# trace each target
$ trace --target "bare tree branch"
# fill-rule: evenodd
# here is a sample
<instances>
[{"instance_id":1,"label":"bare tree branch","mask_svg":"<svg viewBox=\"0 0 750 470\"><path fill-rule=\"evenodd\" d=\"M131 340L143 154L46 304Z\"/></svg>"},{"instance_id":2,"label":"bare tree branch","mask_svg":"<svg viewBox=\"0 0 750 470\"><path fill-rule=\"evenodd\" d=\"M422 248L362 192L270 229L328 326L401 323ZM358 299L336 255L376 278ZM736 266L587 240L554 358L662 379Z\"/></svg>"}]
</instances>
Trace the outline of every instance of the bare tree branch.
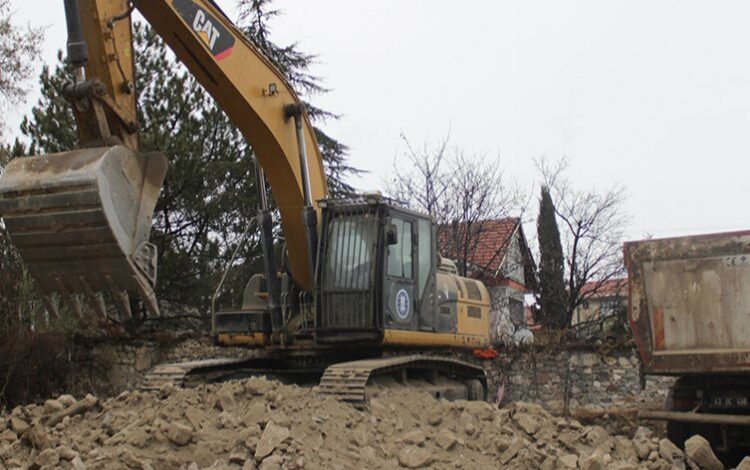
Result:
<instances>
[{"instance_id":1,"label":"bare tree branch","mask_svg":"<svg viewBox=\"0 0 750 470\"><path fill-rule=\"evenodd\" d=\"M443 255L455 261L459 274L480 276L490 273L495 273L507 246L494 247L494 252L478 260L475 256L485 233L497 227L491 222L511 217L520 217L527 199L514 181L508 179L503 170L499 157L490 158L481 154L472 154L459 147L449 145L450 141L449 133L436 143L425 142L420 148L414 147L407 137L402 134L405 150L397 159L393 173L393 179L389 184L389 192L396 198L405 202L413 209L428 213L434 218L437 225L439 247Z\"/></svg>"},{"instance_id":2,"label":"bare tree branch","mask_svg":"<svg viewBox=\"0 0 750 470\"><path fill-rule=\"evenodd\" d=\"M588 300L600 294L610 281L624 276L625 272L621 249L626 227L630 219L623 209L627 195L623 185L616 185L602 192L594 189L582 190L573 187L566 174L569 168L569 160L564 158L553 162L541 158L535 162L543 184L547 186L555 203L555 210L558 220L562 223L560 234L563 247L566 267L565 280L568 293L568 304L565 311L567 318L565 324L569 325L576 309Z\"/></svg>"}]
</instances>

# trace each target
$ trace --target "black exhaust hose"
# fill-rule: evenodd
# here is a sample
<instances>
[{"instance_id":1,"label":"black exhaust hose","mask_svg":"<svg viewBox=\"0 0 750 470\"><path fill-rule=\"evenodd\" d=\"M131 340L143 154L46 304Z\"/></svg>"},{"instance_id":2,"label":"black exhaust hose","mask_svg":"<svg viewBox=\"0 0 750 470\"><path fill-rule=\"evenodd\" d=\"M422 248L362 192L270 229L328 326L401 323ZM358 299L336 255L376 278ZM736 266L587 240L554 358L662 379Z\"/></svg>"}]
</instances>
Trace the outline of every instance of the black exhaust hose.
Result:
<instances>
[{"instance_id":1,"label":"black exhaust hose","mask_svg":"<svg viewBox=\"0 0 750 470\"><path fill-rule=\"evenodd\" d=\"M305 206L302 211L302 219L304 227L306 242L307 246L309 267L311 274L311 279L314 281L316 277L316 263L318 247L317 216L316 210L310 206Z\"/></svg>"},{"instance_id":2,"label":"black exhaust hose","mask_svg":"<svg viewBox=\"0 0 750 470\"><path fill-rule=\"evenodd\" d=\"M87 45L84 38L81 24L81 20L78 0L64 0L68 38L67 41L67 60L75 67L83 67L87 62L88 55L87 52Z\"/></svg>"},{"instance_id":3,"label":"black exhaust hose","mask_svg":"<svg viewBox=\"0 0 750 470\"><path fill-rule=\"evenodd\" d=\"M269 210L259 210L259 216L261 232L261 239L263 254L263 258L267 289L268 293L268 306L270 314L271 325L273 333L280 333L283 329L283 321L280 303L280 292L279 281L276 272L276 265L274 251L272 229L272 218Z\"/></svg>"}]
</instances>

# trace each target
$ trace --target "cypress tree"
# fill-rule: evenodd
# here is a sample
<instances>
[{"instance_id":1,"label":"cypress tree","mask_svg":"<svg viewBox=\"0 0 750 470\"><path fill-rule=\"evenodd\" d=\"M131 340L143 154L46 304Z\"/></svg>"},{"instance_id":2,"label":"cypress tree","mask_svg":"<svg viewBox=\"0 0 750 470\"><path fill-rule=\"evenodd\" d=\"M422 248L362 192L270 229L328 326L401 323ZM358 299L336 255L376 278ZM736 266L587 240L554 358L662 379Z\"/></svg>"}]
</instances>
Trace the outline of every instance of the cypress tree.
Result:
<instances>
[{"instance_id":1,"label":"cypress tree","mask_svg":"<svg viewBox=\"0 0 750 470\"><path fill-rule=\"evenodd\" d=\"M568 320L566 312L567 298L564 282L564 260L559 230L557 224L555 208L548 188L544 185L541 189L541 194L537 224L537 230L540 253L539 276L539 299L541 323L551 328L560 329L567 327Z\"/></svg>"}]
</instances>

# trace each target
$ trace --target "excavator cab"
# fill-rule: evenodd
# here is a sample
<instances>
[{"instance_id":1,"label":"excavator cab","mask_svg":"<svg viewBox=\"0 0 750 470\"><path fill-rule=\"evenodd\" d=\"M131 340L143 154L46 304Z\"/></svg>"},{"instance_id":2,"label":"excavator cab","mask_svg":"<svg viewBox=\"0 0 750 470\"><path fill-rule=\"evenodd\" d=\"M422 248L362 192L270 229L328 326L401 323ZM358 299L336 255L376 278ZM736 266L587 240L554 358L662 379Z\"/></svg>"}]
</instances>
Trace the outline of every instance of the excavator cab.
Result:
<instances>
[{"instance_id":1,"label":"excavator cab","mask_svg":"<svg viewBox=\"0 0 750 470\"><path fill-rule=\"evenodd\" d=\"M324 201L318 260L316 290L316 340L320 343L382 342L384 331L388 329L407 331L432 330L434 326L434 299L437 252L432 219L428 216L404 208L393 201L376 195L366 195L358 200Z\"/></svg>"}]
</instances>

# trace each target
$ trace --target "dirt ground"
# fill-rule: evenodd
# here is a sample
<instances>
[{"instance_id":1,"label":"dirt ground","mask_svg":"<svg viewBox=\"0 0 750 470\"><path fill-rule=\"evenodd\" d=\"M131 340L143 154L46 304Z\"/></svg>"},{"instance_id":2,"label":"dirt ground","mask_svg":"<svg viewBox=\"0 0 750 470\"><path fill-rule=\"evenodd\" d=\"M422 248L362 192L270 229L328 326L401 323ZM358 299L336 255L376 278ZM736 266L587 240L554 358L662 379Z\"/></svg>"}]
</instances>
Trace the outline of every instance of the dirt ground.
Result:
<instances>
[{"instance_id":1,"label":"dirt ground","mask_svg":"<svg viewBox=\"0 0 750 470\"><path fill-rule=\"evenodd\" d=\"M434 468L443 469L508 468L575 469L651 469L700 468L670 441L653 435L651 430L639 427L633 435L611 434L600 426L586 426L575 420L551 416L541 406L517 402L503 409L487 403L437 400L423 392L405 389L386 390L376 395L363 411L319 393L316 389L285 385L259 378L182 390L168 387L158 392L128 391L108 400L89 396L77 399L67 394L39 405L20 406L0 418L0 465L6 468L61 469L266 469Z\"/></svg>"}]
</instances>

